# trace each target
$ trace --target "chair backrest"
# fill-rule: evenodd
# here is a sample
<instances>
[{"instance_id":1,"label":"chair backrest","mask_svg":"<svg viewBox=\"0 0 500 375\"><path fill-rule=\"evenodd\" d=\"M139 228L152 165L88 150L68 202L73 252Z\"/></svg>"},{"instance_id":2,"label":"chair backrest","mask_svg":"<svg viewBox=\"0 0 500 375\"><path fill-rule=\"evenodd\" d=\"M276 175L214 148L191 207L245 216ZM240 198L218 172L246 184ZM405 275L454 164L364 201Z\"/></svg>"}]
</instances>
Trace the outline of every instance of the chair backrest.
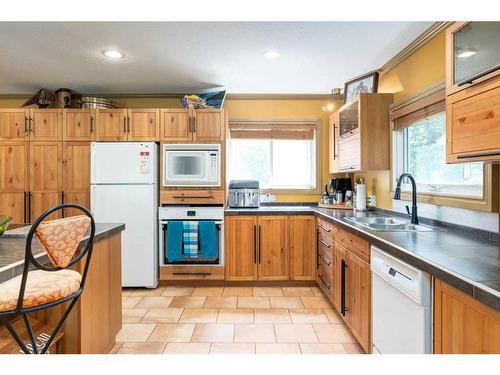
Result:
<instances>
[{"instance_id":1,"label":"chair backrest","mask_svg":"<svg viewBox=\"0 0 500 375\"><path fill-rule=\"evenodd\" d=\"M17 310L22 309L22 306L26 284L31 265L38 269L51 272L69 268L81 260L87 254L83 271L80 286L81 290L84 286L90 263L92 252L95 233L95 220L89 210L77 204L67 203L69 204L63 204L50 208L43 213L35 220L30 229L27 236L25 254L25 259L22 278L17 307ZM58 266L60 265L49 266L39 263L33 254L32 249L33 236L35 235L37 229L44 219L58 210L62 210L66 208L72 208L77 209L90 218L90 232L84 248L64 267Z\"/></svg>"}]
</instances>

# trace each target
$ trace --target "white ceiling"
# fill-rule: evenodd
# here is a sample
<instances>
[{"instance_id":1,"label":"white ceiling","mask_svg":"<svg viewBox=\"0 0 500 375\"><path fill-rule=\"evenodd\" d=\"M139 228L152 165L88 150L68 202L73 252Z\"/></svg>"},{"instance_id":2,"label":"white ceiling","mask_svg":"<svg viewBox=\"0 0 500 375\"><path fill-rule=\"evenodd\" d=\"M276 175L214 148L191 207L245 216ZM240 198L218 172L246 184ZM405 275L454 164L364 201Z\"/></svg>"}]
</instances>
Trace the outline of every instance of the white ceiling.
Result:
<instances>
[{"instance_id":1,"label":"white ceiling","mask_svg":"<svg viewBox=\"0 0 500 375\"><path fill-rule=\"evenodd\" d=\"M430 26L431 22L186 22L40 22L24 23L0 22L0 94L21 94L32 93L41 87L52 89L66 87L85 93L182 93L223 86L231 93L328 94L333 87L343 87L344 82L353 77L380 67ZM125 53L127 58L119 61L111 61L102 55L102 50L115 48ZM282 54L276 61L263 58L263 52L273 49Z\"/></svg>"}]
</instances>

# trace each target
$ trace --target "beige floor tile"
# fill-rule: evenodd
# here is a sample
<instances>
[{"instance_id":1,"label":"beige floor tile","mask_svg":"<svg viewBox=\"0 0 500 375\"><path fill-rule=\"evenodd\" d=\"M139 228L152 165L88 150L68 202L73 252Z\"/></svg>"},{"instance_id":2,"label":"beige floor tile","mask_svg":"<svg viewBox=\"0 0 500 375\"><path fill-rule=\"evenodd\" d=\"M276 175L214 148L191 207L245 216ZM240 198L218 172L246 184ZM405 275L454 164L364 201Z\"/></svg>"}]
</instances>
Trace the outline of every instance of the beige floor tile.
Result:
<instances>
[{"instance_id":1,"label":"beige floor tile","mask_svg":"<svg viewBox=\"0 0 500 375\"><path fill-rule=\"evenodd\" d=\"M155 328L156 324L127 323L126 323L124 323L121 330L118 334L116 338L116 342L146 342Z\"/></svg>"},{"instance_id":2,"label":"beige floor tile","mask_svg":"<svg viewBox=\"0 0 500 375\"><path fill-rule=\"evenodd\" d=\"M143 297L139 297L135 296L137 297L126 297L122 298L122 308L132 308L136 306L142 298Z\"/></svg>"},{"instance_id":3,"label":"beige floor tile","mask_svg":"<svg viewBox=\"0 0 500 375\"><path fill-rule=\"evenodd\" d=\"M300 349L299 344L293 343L256 343L256 354L271 354L275 355L286 354L302 354Z\"/></svg>"},{"instance_id":4,"label":"beige floor tile","mask_svg":"<svg viewBox=\"0 0 500 375\"><path fill-rule=\"evenodd\" d=\"M151 335L148 341L151 342L190 342L193 332L195 328L195 324L174 324L166 323L168 324L159 323L154 330Z\"/></svg>"},{"instance_id":5,"label":"beige floor tile","mask_svg":"<svg viewBox=\"0 0 500 375\"><path fill-rule=\"evenodd\" d=\"M142 320L143 323L147 322L164 323L177 323L183 311L183 308L151 308L145 315Z\"/></svg>"},{"instance_id":6,"label":"beige floor tile","mask_svg":"<svg viewBox=\"0 0 500 375\"><path fill-rule=\"evenodd\" d=\"M134 290L135 289L127 288L128 289L122 288L122 297L126 297L130 296L130 295Z\"/></svg>"},{"instance_id":7,"label":"beige floor tile","mask_svg":"<svg viewBox=\"0 0 500 375\"><path fill-rule=\"evenodd\" d=\"M239 309L220 309L217 320L218 323L254 323L254 316L253 309L245 309L241 308Z\"/></svg>"},{"instance_id":8,"label":"beige floor tile","mask_svg":"<svg viewBox=\"0 0 500 375\"><path fill-rule=\"evenodd\" d=\"M307 287L284 287L282 288L283 292L283 295L286 296L293 297L310 296L314 296L313 292L312 292L311 288Z\"/></svg>"},{"instance_id":9,"label":"beige floor tile","mask_svg":"<svg viewBox=\"0 0 500 375\"><path fill-rule=\"evenodd\" d=\"M351 354L366 354L363 348L357 343L345 343L341 344L346 352L346 353Z\"/></svg>"},{"instance_id":10,"label":"beige floor tile","mask_svg":"<svg viewBox=\"0 0 500 375\"><path fill-rule=\"evenodd\" d=\"M272 323L279 324L277 323L283 324L292 323L289 313L287 309L255 309L254 311L255 323Z\"/></svg>"},{"instance_id":11,"label":"beige floor tile","mask_svg":"<svg viewBox=\"0 0 500 375\"><path fill-rule=\"evenodd\" d=\"M302 354L346 354L346 352L341 344L300 344Z\"/></svg>"},{"instance_id":12,"label":"beige floor tile","mask_svg":"<svg viewBox=\"0 0 500 375\"><path fill-rule=\"evenodd\" d=\"M274 328L272 324L235 324L234 342L259 343L273 343L277 340L275 340Z\"/></svg>"},{"instance_id":13,"label":"beige floor tile","mask_svg":"<svg viewBox=\"0 0 500 375\"><path fill-rule=\"evenodd\" d=\"M218 309L192 308L194 309L186 308L183 312L180 318L179 323L216 323L218 313Z\"/></svg>"},{"instance_id":14,"label":"beige floor tile","mask_svg":"<svg viewBox=\"0 0 500 375\"><path fill-rule=\"evenodd\" d=\"M347 343L357 343L356 339L352 335L349 330L345 325L341 324L315 324L314 328L319 339L320 343L340 343L338 344Z\"/></svg>"},{"instance_id":15,"label":"beige floor tile","mask_svg":"<svg viewBox=\"0 0 500 375\"><path fill-rule=\"evenodd\" d=\"M122 311L122 322L125 323L139 323L144 316L148 311L148 308L123 308Z\"/></svg>"},{"instance_id":16,"label":"beige floor tile","mask_svg":"<svg viewBox=\"0 0 500 375\"><path fill-rule=\"evenodd\" d=\"M318 339L316 335L312 325L308 324L295 325L291 324L276 324L275 327L276 338L278 343L317 343Z\"/></svg>"},{"instance_id":17,"label":"beige floor tile","mask_svg":"<svg viewBox=\"0 0 500 375\"><path fill-rule=\"evenodd\" d=\"M283 296L282 288L278 287L254 287L253 290L253 295L256 296Z\"/></svg>"},{"instance_id":18,"label":"beige floor tile","mask_svg":"<svg viewBox=\"0 0 500 375\"><path fill-rule=\"evenodd\" d=\"M326 324L330 323L326 315L322 309L290 309L289 311L293 323L296 324L314 324L312 323Z\"/></svg>"},{"instance_id":19,"label":"beige floor tile","mask_svg":"<svg viewBox=\"0 0 500 375\"><path fill-rule=\"evenodd\" d=\"M253 288L251 287L225 287L224 289L223 296L253 296Z\"/></svg>"},{"instance_id":20,"label":"beige floor tile","mask_svg":"<svg viewBox=\"0 0 500 375\"><path fill-rule=\"evenodd\" d=\"M224 287L197 287L199 288L195 288L194 292L193 292L192 296L222 296Z\"/></svg>"},{"instance_id":21,"label":"beige floor tile","mask_svg":"<svg viewBox=\"0 0 500 375\"><path fill-rule=\"evenodd\" d=\"M328 300L324 297L319 296L315 296L311 297L300 297L302 300L303 304L305 308L332 308L332 306Z\"/></svg>"},{"instance_id":22,"label":"beige floor tile","mask_svg":"<svg viewBox=\"0 0 500 375\"><path fill-rule=\"evenodd\" d=\"M135 307L140 308L165 308L169 307L169 306L172 301L174 297L151 296L150 296L144 296Z\"/></svg>"},{"instance_id":23,"label":"beige floor tile","mask_svg":"<svg viewBox=\"0 0 500 375\"><path fill-rule=\"evenodd\" d=\"M120 348L123 343L119 342L115 344L109 353L110 354L116 354Z\"/></svg>"},{"instance_id":24,"label":"beige floor tile","mask_svg":"<svg viewBox=\"0 0 500 375\"><path fill-rule=\"evenodd\" d=\"M333 309L324 309L324 311L329 320L330 323L335 324L344 324L344 323L340 315Z\"/></svg>"},{"instance_id":25,"label":"beige floor tile","mask_svg":"<svg viewBox=\"0 0 500 375\"><path fill-rule=\"evenodd\" d=\"M251 343L213 343L210 350L210 354L255 354L255 344Z\"/></svg>"},{"instance_id":26,"label":"beige floor tile","mask_svg":"<svg viewBox=\"0 0 500 375\"><path fill-rule=\"evenodd\" d=\"M165 343L152 342L148 342L134 343L124 342L121 346L117 352L117 354L162 354L166 345Z\"/></svg>"},{"instance_id":27,"label":"beige floor tile","mask_svg":"<svg viewBox=\"0 0 500 375\"><path fill-rule=\"evenodd\" d=\"M165 288L161 287L154 288L156 289L140 288L136 289L132 292L130 296L161 296Z\"/></svg>"},{"instance_id":28,"label":"beige floor tile","mask_svg":"<svg viewBox=\"0 0 500 375\"><path fill-rule=\"evenodd\" d=\"M314 296L324 296L324 295L320 288L318 287L311 287L311 290Z\"/></svg>"},{"instance_id":29,"label":"beige floor tile","mask_svg":"<svg viewBox=\"0 0 500 375\"><path fill-rule=\"evenodd\" d=\"M208 354L210 350L210 343L168 343L165 349L164 353L167 354Z\"/></svg>"},{"instance_id":30,"label":"beige floor tile","mask_svg":"<svg viewBox=\"0 0 500 375\"><path fill-rule=\"evenodd\" d=\"M293 309L299 309L304 308L304 306L301 301L300 297L269 297L270 301L271 308Z\"/></svg>"},{"instance_id":31,"label":"beige floor tile","mask_svg":"<svg viewBox=\"0 0 500 375\"><path fill-rule=\"evenodd\" d=\"M194 288L190 287L166 287L162 294L162 296L192 296L193 292L194 292Z\"/></svg>"},{"instance_id":32,"label":"beige floor tile","mask_svg":"<svg viewBox=\"0 0 500 375\"><path fill-rule=\"evenodd\" d=\"M233 342L234 330L234 324L205 324L197 324L192 337L191 342L208 342L212 343L217 342Z\"/></svg>"},{"instance_id":33,"label":"beige floor tile","mask_svg":"<svg viewBox=\"0 0 500 375\"><path fill-rule=\"evenodd\" d=\"M205 300L205 297L201 297L199 296L195 297L189 296L176 296L173 300L170 305L170 307L174 308L202 308Z\"/></svg>"},{"instance_id":34,"label":"beige floor tile","mask_svg":"<svg viewBox=\"0 0 500 375\"><path fill-rule=\"evenodd\" d=\"M269 297L264 296L250 297L246 297L242 296L244 297L237 297L238 299L238 303L237 307L240 308L270 308Z\"/></svg>"},{"instance_id":35,"label":"beige floor tile","mask_svg":"<svg viewBox=\"0 0 500 375\"><path fill-rule=\"evenodd\" d=\"M219 296L207 296L204 303L203 307L206 308L236 308L237 304L237 298L239 297L233 296L225 296L227 297Z\"/></svg>"}]
</instances>

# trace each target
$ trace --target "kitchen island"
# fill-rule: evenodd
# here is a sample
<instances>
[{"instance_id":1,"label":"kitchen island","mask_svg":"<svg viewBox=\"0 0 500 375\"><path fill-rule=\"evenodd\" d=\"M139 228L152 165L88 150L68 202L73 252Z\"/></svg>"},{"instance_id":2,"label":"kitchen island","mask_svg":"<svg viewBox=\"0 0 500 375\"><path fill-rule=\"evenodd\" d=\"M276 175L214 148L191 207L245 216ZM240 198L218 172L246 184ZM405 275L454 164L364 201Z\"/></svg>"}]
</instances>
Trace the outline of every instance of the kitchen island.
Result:
<instances>
[{"instance_id":1,"label":"kitchen island","mask_svg":"<svg viewBox=\"0 0 500 375\"><path fill-rule=\"evenodd\" d=\"M125 225L121 224L97 223L91 263L84 291L79 301L67 319L62 329L63 334L57 345L57 353L79 354L78 353L88 354L109 353L115 344L117 334L120 330L122 325L121 300L121 232L125 229ZM0 283L22 274L25 252L26 230L20 228L5 233L0 239ZM63 304L34 314L34 318L51 327L56 325L65 309ZM35 239L33 245L33 253L40 263L48 262L48 258ZM84 259L75 265L73 269L82 273ZM85 246L88 237L84 236L80 244L81 247ZM11 338L0 336L0 343Z\"/></svg>"}]
</instances>

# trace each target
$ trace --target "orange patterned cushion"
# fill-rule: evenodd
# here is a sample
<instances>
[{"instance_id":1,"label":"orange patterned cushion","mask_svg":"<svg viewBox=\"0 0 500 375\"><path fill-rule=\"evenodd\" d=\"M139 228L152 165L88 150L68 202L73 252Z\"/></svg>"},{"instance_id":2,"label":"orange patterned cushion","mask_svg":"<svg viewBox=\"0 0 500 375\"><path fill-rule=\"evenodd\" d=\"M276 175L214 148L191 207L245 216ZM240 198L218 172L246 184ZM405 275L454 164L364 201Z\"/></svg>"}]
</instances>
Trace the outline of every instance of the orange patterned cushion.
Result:
<instances>
[{"instance_id":1,"label":"orange patterned cushion","mask_svg":"<svg viewBox=\"0 0 500 375\"><path fill-rule=\"evenodd\" d=\"M59 300L73 293L79 289L81 280L81 276L78 272L71 270L63 270L51 272L39 270L29 272L27 280L23 303L23 308L38 306ZM14 310L17 306L22 276L20 275L1 284L0 285L0 311L7 311Z\"/></svg>"},{"instance_id":2,"label":"orange patterned cushion","mask_svg":"<svg viewBox=\"0 0 500 375\"><path fill-rule=\"evenodd\" d=\"M83 215L47 221L40 224L35 231L35 237L37 238L47 254L53 265L63 268L67 267L74 255L84 234L87 230L90 223L90 217Z\"/></svg>"}]
</instances>

